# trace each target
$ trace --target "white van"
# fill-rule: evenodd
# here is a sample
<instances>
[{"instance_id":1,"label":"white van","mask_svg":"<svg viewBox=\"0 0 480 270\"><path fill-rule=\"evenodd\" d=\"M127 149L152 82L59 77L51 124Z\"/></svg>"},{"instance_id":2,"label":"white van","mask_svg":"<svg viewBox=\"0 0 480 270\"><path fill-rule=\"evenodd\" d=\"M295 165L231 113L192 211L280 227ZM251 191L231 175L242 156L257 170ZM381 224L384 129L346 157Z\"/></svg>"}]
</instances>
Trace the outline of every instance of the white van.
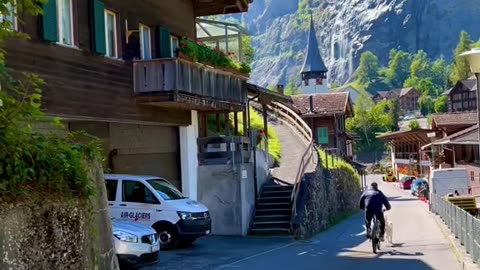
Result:
<instances>
[{"instance_id":1,"label":"white van","mask_svg":"<svg viewBox=\"0 0 480 270\"><path fill-rule=\"evenodd\" d=\"M170 183L166 180L155 176L125 175L106 174L105 178L109 208L111 217L120 220L128 220L138 222L150 226L157 231L162 249L171 249L176 247L180 244L187 245L191 243L200 237L210 234L211 226L210 214L205 206L197 202L187 198Z\"/></svg>"},{"instance_id":2,"label":"white van","mask_svg":"<svg viewBox=\"0 0 480 270\"><path fill-rule=\"evenodd\" d=\"M469 195L471 192L471 186L467 171L463 168L451 168L447 169L440 169L432 170L430 174L431 186L432 192L441 196L445 196L449 194L449 193L454 194L455 190L462 196Z\"/></svg>"}]
</instances>

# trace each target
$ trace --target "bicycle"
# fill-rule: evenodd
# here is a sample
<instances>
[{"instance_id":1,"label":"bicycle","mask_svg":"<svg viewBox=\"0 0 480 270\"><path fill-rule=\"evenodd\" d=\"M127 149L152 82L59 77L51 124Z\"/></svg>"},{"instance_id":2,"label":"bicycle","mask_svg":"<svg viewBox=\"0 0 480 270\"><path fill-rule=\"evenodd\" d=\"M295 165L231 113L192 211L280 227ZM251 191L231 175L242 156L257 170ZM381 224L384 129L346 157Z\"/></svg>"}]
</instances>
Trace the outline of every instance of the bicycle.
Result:
<instances>
[{"instance_id":1,"label":"bicycle","mask_svg":"<svg viewBox=\"0 0 480 270\"><path fill-rule=\"evenodd\" d=\"M370 240L372 243L373 254L377 254L377 250L379 250L381 249L380 232L380 223L375 215L374 216L372 221L373 225L373 229L371 231L371 235Z\"/></svg>"},{"instance_id":2,"label":"bicycle","mask_svg":"<svg viewBox=\"0 0 480 270\"><path fill-rule=\"evenodd\" d=\"M381 232L380 223L377 218L376 215L374 215L372 221L373 226L371 225L373 227L371 231L370 241L372 242L372 247L374 255L375 254L377 254L377 250L380 250L381 248L380 234ZM385 213L386 211L386 209L381 210Z\"/></svg>"}]
</instances>

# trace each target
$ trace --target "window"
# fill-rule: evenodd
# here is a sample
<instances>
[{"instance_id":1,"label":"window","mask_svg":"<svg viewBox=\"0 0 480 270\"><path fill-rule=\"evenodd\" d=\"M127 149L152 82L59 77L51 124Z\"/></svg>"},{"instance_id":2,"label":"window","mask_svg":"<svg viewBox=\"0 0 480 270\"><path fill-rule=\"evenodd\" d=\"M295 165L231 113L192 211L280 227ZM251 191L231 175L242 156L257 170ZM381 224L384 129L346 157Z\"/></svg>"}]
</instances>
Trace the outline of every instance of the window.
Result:
<instances>
[{"instance_id":1,"label":"window","mask_svg":"<svg viewBox=\"0 0 480 270\"><path fill-rule=\"evenodd\" d=\"M317 78L316 81L316 85L323 85L323 80L321 78Z\"/></svg>"},{"instance_id":2,"label":"window","mask_svg":"<svg viewBox=\"0 0 480 270\"><path fill-rule=\"evenodd\" d=\"M147 60L151 59L151 30L148 26L142 25L140 25L140 37L141 53L141 57L143 60Z\"/></svg>"},{"instance_id":3,"label":"window","mask_svg":"<svg viewBox=\"0 0 480 270\"><path fill-rule=\"evenodd\" d=\"M171 36L171 50L172 48L171 56L174 57L175 57L176 52L179 47L179 39L175 36Z\"/></svg>"},{"instance_id":4,"label":"window","mask_svg":"<svg viewBox=\"0 0 480 270\"><path fill-rule=\"evenodd\" d=\"M317 128L317 143L320 144L327 144L329 143L329 139L328 128L320 127L321 128Z\"/></svg>"},{"instance_id":5,"label":"window","mask_svg":"<svg viewBox=\"0 0 480 270\"><path fill-rule=\"evenodd\" d=\"M118 58L117 39L116 13L106 10L105 11L105 25L106 47L106 54L105 54L107 57Z\"/></svg>"},{"instance_id":6,"label":"window","mask_svg":"<svg viewBox=\"0 0 480 270\"><path fill-rule=\"evenodd\" d=\"M107 197L108 201L115 201L116 199L117 188L118 184L118 180L106 180L105 183L106 183Z\"/></svg>"},{"instance_id":7,"label":"window","mask_svg":"<svg viewBox=\"0 0 480 270\"><path fill-rule=\"evenodd\" d=\"M123 181L123 201L126 202L147 203L150 204L159 204L158 200L157 199L151 191L144 185L140 182L134 181Z\"/></svg>"},{"instance_id":8,"label":"window","mask_svg":"<svg viewBox=\"0 0 480 270\"><path fill-rule=\"evenodd\" d=\"M304 85L307 86L309 86L309 80L307 79L304 80Z\"/></svg>"},{"instance_id":9,"label":"window","mask_svg":"<svg viewBox=\"0 0 480 270\"><path fill-rule=\"evenodd\" d=\"M16 7L14 6L16 3L16 1L14 1L14 5L13 5L10 3L5 4L6 9L7 7L8 13L7 15L0 14L0 23L7 22L10 24L10 29L13 30L17 30L17 26Z\"/></svg>"},{"instance_id":10,"label":"window","mask_svg":"<svg viewBox=\"0 0 480 270\"><path fill-rule=\"evenodd\" d=\"M73 11L72 0L57 0L58 27L58 31L59 39L58 43L66 45L73 46L74 45L73 34Z\"/></svg>"},{"instance_id":11,"label":"window","mask_svg":"<svg viewBox=\"0 0 480 270\"><path fill-rule=\"evenodd\" d=\"M183 194L179 191L171 184L167 181L162 179L153 179L147 181L157 192L164 200L174 200L183 199L185 198Z\"/></svg>"}]
</instances>

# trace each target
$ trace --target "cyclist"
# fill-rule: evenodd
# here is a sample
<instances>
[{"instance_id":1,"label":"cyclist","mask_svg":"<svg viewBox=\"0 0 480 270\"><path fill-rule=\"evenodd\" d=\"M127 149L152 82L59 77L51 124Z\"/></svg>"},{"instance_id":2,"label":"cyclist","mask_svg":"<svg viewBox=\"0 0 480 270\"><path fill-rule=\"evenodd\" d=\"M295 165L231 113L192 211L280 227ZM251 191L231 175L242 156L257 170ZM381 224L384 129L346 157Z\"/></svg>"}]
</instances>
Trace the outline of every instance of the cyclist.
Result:
<instances>
[{"instance_id":1,"label":"cyclist","mask_svg":"<svg viewBox=\"0 0 480 270\"><path fill-rule=\"evenodd\" d=\"M391 205L386 197L383 192L378 189L378 184L372 181L370 189L369 189L363 193L360 199L360 209L365 210L365 221L367 229L367 238L371 238L371 221L375 215L380 223L380 240L384 242L385 226L385 220L383 212L383 205L387 210L387 211L391 209Z\"/></svg>"}]
</instances>

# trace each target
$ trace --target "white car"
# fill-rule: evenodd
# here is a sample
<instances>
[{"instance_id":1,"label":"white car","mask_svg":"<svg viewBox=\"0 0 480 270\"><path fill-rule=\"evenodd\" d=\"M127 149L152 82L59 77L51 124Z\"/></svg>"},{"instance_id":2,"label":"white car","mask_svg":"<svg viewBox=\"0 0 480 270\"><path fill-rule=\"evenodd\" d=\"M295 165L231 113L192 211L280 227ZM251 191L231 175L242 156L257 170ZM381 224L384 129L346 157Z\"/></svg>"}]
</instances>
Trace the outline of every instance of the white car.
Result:
<instances>
[{"instance_id":1,"label":"white car","mask_svg":"<svg viewBox=\"0 0 480 270\"><path fill-rule=\"evenodd\" d=\"M134 221L152 227L158 234L162 249L171 249L175 248L179 245L188 245L200 237L210 234L211 226L211 221L209 212L207 207L199 203L184 196L178 189L165 179L154 176L126 175L106 174L105 178L109 208L111 217L120 220L125 220Z\"/></svg>"},{"instance_id":2,"label":"white car","mask_svg":"<svg viewBox=\"0 0 480 270\"><path fill-rule=\"evenodd\" d=\"M151 227L138 223L127 221L114 220L112 222L115 250L121 269L129 269L141 267L158 263L160 246L157 233Z\"/></svg>"}]
</instances>

